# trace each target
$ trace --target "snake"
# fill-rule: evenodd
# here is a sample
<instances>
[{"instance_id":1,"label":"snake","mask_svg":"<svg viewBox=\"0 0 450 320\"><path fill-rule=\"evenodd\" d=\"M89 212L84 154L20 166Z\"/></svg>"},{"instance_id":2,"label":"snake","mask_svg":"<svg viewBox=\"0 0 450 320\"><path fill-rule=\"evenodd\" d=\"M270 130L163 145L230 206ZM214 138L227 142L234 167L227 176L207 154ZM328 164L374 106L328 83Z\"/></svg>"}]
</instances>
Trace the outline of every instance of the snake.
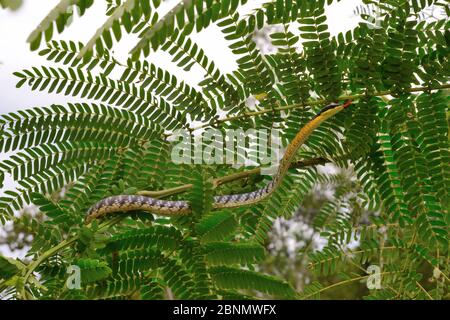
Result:
<instances>
[{"instance_id":1,"label":"snake","mask_svg":"<svg viewBox=\"0 0 450 320\"><path fill-rule=\"evenodd\" d=\"M333 102L323 108L309 121L298 131L296 135L287 147L283 156L280 161L277 171L273 179L260 189L250 192L245 193L215 196L212 205L212 209L234 208L257 203L269 197L280 185L289 168L291 163L300 147L304 144L313 131L321 125L326 120L351 105L352 101L349 100L342 104ZM89 208L86 217L86 223L111 213L135 211L144 211L163 216L182 216L192 214L192 208L189 201L181 200L164 200L141 195L116 195L102 199Z\"/></svg>"}]
</instances>

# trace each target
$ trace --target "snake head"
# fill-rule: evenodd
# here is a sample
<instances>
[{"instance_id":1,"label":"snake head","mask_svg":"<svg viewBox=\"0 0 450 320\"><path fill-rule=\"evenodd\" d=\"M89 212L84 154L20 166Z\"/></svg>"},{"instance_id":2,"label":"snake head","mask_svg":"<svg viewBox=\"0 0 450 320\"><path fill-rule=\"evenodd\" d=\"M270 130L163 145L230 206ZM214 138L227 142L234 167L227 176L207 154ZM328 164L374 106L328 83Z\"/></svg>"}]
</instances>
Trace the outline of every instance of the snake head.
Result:
<instances>
[{"instance_id":1,"label":"snake head","mask_svg":"<svg viewBox=\"0 0 450 320\"><path fill-rule=\"evenodd\" d=\"M347 100L344 104L338 102L334 102L326 106L316 114L315 118L321 117L325 120L339 112L350 106L352 102L351 100Z\"/></svg>"}]
</instances>

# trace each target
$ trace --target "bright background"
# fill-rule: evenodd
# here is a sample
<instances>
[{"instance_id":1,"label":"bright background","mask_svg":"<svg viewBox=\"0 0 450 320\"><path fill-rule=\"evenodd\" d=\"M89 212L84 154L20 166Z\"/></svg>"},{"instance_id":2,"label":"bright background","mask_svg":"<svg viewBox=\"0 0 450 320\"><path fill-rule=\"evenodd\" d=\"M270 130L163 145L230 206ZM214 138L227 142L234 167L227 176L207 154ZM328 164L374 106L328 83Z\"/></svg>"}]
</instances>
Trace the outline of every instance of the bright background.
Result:
<instances>
[{"instance_id":1,"label":"bright background","mask_svg":"<svg viewBox=\"0 0 450 320\"><path fill-rule=\"evenodd\" d=\"M45 58L39 56L38 51L30 52L26 39L30 33L60 0L24 0L23 5L16 11L0 10L0 110L2 114L32 107L54 104L63 104L69 101L80 101L80 99L69 97L59 94L33 91L26 85L19 89L15 88L17 79L12 72L28 69L34 66L53 65L53 62L48 63ZM197 42L223 72L228 73L237 67L234 58L218 28L212 25L198 34L192 35L193 40ZM71 26L66 29L62 35L55 35L55 41L60 39L87 42L90 38L106 19L105 13L106 2L97 0L82 18L76 17ZM357 25L361 18L353 12L362 4L362 0L343 0L329 6L326 11L329 30L332 36L344 31L352 29ZM194 86L202 79L203 74L192 72L184 72L170 62L170 56L162 52L150 54L148 59L156 65L173 73L180 79ZM115 57L120 61L126 61L128 52L137 43L137 38L132 36L122 38L120 43L114 46ZM240 11L241 15L268 1L256 0L250 0ZM160 9L162 14L176 4L180 0L165 0ZM9 256L22 256L23 252L18 251L13 254L5 247L0 246L0 251ZM6 177L0 196L3 194L2 190L14 188L14 183ZM7 154L0 154L0 161L8 156ZM4 231L0 225L0 234ZM295 28L292 32L296 33Z\"/></svg>"}]
</instances>

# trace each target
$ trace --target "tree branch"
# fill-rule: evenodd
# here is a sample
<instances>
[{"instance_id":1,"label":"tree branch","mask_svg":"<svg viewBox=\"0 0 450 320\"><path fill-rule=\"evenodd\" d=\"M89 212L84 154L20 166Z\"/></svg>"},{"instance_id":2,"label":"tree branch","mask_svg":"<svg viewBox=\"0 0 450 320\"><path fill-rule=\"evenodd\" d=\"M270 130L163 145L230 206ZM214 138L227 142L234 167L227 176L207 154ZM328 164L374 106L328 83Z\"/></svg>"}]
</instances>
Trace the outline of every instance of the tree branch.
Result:
<instances>
[{"instance_id":1,"label":"tree branch","mask_svg":"<svg viewBox=\"0 0 450 320\"><path fill-rule=\"evenodd\" d=\"M290 109L303 108L307 106L312 106L326 104L332 102L332 101L325 99L318 100L314 100L305 102L267 109L263 109L258 111L253 112L249 112L239 115L216 120L216 124L235 120L244 118L257 116L268 113L290 110ZM356 100L369 96L382 96L389 95L393 93L392 91L380 91L380 92L349 95L343 95L336 99L337 101ZM416 92L436 90L443 89L450 89L450 83L446 83L436 87L425 86L410 88L407 92L411 93ZM212 125L208 123L199 126L192 129L192 131L198 130Z\"/></svg>"},{"instance_id":2,"label":"tree branch","mask_svg":"<svg viewBox=\"0 0 450 320\"><path fill-rule=\"evenodd\" d=\"M185 192L194 186L191 184L187 184L169 189L157 191L145 191L145 190L137 192L138 196L139 195L147 196L155 198L161 198L176 194ZM221 185L227 183L246 178L252 175L259 175L261 171L261 168L257 168L250 170L241 172L218 178L213 180L214 189ZM322 157L318 157L302 161L298 161L291 163L290 168L300 168L318 165L323 165L332 161Z\"/></svg>"},{"instance_id":3,"label":"tree branch","mask_svg":"<svg viewBox=\"0 0 450 320\"><path fill-rule=\"evenodd\" d=\"M23 299L27 300L28 298L26 290L26 285L31 275L40 264L61 250L67 247L72 245L72 244L79 239L79 235L75 235L75 236L67 239L61 242L56 246L51 248L43 253L35 260L30 263L26 268L25 274L23 278L23 285L22 289L20 293ZM97 232L101 232L106 230L110 227L121 221L125 217L121 216L118 216L106 221L98 226Z\"/></svg>"}]
</instances>

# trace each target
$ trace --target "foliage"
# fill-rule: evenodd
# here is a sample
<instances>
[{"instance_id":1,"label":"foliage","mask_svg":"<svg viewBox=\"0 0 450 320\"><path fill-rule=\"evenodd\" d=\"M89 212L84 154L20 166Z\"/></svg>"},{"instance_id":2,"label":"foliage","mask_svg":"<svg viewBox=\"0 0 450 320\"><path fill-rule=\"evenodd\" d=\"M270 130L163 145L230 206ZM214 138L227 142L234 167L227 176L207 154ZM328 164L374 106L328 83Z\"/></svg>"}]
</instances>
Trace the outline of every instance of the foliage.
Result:
<instances>
[{"instance_id":1,"label":"foliage","mask_svg":"<svg viewBox=\"0 0 450 320\"><path fill-rule=\"evenodd\" d=\"M28 262L0 257L0 290L7 297L25 299L78 299L143 298L213 299L270 297L279 298L315 298L336 287L370 278L367 267L374 264L381 268L381 288L364 292L357 298L442 299L448 295L449 281L448 244L450 172L448 105L450 39L448 9L441 0L372 2L381 9L380 28L372 28L363 22L346 33L331 36L324 8L335 1L269 1L245 16L238 11L247 0L183 1L162 17L157 16L161 1L107 0L107 20L86 44L53 40L54 30L63 33L76 8L81 19L94 1L61 1L28 38L32 49L44 48L38 53L53 63L16 72L17 86L89 100L31 109L0 115L0 151L10 156L0 164L1 179L9 175L17 184L0 198L0 222L15 220L35 237L27 254ZM333 275L334 284L316 281L301 287L287 279L263 273L258 265L267 255L268 234L276 217L290 218L318 185L337 185L340 176L322 172L316 167L293 168L270 199L248 207L211 211L213 195L250 191L265 185L262 176L249 174L237 181L215 184L219 178L245 172L227 165L174 164L169 157L174 144L167 137L175 128L193 130L192 121L200 121L203 128L281 128L285 146L327 101L354 99L353 106L320 126L303 146L298 158L324 157L339 167L354 169L355 179L337 189L332 198L319 203L309 225L327 241L325 247L305 253L312 271L321 276ZM143 190L162 190L158 195L190 200L194 212L191 216L165 218L142 212L112 216L85 225L84 219L88 208L103 197L120 194L134 194ZM191 33L216 25L237 61L237 70L224 74L217 62L207 56L207 50L192 40ZM150 62L153 52L164 50L181 71L201 70L205 78L199 83L190 83ZM276 50L264 56L252 40L253 33L270 24L280 27L270 37ZM126 62L119 62L113 53L114 43L129 33L140 37ZM446 7L446 16L429 24L416 18L430 5ZM35 204L46 219L13 219L14 212L28 203ZM76 290L67 287L69 265L80 267L82 287ZM185 194L173 194L173 188L184 185ZM251 96L258 101L253 111L247 104ZM62 191L61 200L49 195Z\"/></svg>"},{"instance_id":2,"label":"foliage","mask_svg":"<svg viewBox=\"0 0 450 320\"><path fill-rule=\"evenodd\" d=\"M13 11L18 10L22 5L23 0L0 0L0 8L5 8L9 9Z\"/></svg>"}]
</instances>

